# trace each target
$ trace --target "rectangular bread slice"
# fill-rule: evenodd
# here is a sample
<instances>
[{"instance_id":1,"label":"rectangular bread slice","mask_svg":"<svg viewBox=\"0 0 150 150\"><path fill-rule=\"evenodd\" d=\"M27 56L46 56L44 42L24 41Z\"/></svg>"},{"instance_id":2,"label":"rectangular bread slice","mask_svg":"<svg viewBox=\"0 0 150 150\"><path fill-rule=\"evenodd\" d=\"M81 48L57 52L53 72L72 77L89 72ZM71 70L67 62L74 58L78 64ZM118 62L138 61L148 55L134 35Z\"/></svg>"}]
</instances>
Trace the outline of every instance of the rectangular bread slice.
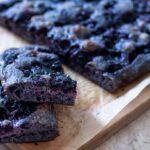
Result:
<instances>
[{"instance_id":1,"label":"rectangular bread slice","mask_svg":"<svg viewBox=\"0 0 150 150\"><path fill-rule=\"evenodd\" d=\"M0 76L3 89L5 93L10 99L18 101L33 102L38 103L47 102L57 104L61 104L72 105L75 103L76 89L76 82L69 77L70 76L65 75L63 69L59 60L58 56L51 52L50 48L44 46L36 45L32 45L19 48L12 48L5 51L1 54L0 59Z\"/></svg>"},{"instance_id":2,"label":"rectangular bread slice","mask_svg":"<svg viewBox=\"0 0 150 150\"><path fill-rule=\"evenodd\" d=\"M62 61L73 69L80 73L100 86L110 92L113 92L122 87L129 84L132 81L140 77L144 74L150 71L150 47L149 49L150 41L150 0L143 1L137 0L105 0L97 1L99 0L91 1L86 0L74 1L76 0L68 1L51 1L51 8L42 12L38 10L39 13L33 14L37 7L30 7L31 5L27 7L29 9L22 9L23 5L25 7L24 1L22 0L17 6L18 11L14 11L16 10L16 4L7 9L0 14L0 24L4 26L28 41L36 43L44 44L52 48L55 53L59 55ZM32 6L37 6L34 1L25 1L32 4ZM45 0L41 0L42 4ZM19 15L19 19L15 20Z\"/></svg>"},{"instance_id":3,"label":"rectangular bread slice","mask_svg":"<svg viewBox=\"0 0 150 150\"><path fill-rule=\"evenodd\" d=\"M0 143L17 143L36 142L40 142L45 141L52 140L58 136L57 122L55 116L55 114L53 110L53 107L48 104L42 104L28 103L12 101L13 100L8 99L7 95L4 94L2 86L0 86Z\"/></svg>"}]
</instances>

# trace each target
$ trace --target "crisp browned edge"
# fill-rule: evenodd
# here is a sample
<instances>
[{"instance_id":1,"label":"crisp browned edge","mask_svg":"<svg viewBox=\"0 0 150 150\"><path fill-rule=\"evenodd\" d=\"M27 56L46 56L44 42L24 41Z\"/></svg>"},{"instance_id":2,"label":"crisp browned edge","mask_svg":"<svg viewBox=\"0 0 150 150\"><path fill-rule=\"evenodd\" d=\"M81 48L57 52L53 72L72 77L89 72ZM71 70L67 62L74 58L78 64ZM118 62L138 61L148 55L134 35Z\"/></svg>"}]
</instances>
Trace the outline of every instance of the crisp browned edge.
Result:
<instances>
[{"instance_id":1,"label":"crisp browned edge","mask_svg":"<svg viewBox=\"0 0 150 150\"><path fill-rule=\"evenodd\" d=\"M98 146L103 143L109 138L132 121L138 117L144 112L150 108L150 94L148 94L150 90L150 86L149 86L133 101L122 110L107 126L98 134L92 139L85 144L80 147L79 150L92 150ZM6 144L5 146L12 150L24 150L17 144ZM142 98L145 97L145 99Z\"/></svg>"},{"instance_id":2,"label":"crisp browned edge","mask_svg":"<svg viewBox=\"0 0 150 150\"><path fill-rule=\"evenodd\" d=\"M92 139L85 144L80 147L79 150L92 150L98 146L103 143L109 138L112 136L121 129L127 125L132 121L136 119L138 117L144 112L150 108L150 93L148 97L148 94L146 95L150 90L150 86L149 86L136 98L139 98L135 100L126 106L111 122L98 134ZM143 99L143 97L144 96L147 98Z\"/></svg>"}]
</instances>

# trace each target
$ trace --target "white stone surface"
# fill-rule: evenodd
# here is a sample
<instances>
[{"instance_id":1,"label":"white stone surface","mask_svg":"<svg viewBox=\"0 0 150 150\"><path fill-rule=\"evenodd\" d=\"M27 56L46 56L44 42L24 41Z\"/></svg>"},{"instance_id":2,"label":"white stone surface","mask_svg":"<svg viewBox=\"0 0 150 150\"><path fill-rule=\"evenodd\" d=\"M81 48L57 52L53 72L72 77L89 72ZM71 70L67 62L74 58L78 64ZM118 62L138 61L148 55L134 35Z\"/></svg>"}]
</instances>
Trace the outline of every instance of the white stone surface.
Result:
<instances>
[{"instance_id":1,"label":"white stone surface","mask_svg":"<svg viewBox=\"0 0 150 150\"><path fill-rule=\"evenodd\" d=\"M103 144L96 149L97 150L150 150L150 110L147 111L147 112L143 114L143 115L133 122L116 134L111 138Z\"/></svg>"}]
</instances>

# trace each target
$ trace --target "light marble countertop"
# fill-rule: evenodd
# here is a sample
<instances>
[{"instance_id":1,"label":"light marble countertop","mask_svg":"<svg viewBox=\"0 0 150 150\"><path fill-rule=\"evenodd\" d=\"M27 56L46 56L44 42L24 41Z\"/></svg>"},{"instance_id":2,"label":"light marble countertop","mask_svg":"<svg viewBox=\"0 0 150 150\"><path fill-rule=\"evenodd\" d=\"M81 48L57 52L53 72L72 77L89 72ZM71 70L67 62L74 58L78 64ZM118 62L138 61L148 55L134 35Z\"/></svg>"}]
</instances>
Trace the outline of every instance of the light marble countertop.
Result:
<instances>
[{"instance_id":1,"label":"light marble countertop","mask_svg":"<svg viewBox=\"0 0 150 150\"><path fill-rule=\"evenodd\" d=\"M127 126L119 132L116 134L106 142L94 150L150 150L150 110L149 110L146 112L136 120ZM1 144L0 149L1 150L8 150L8 149L4 147Z\"/></svg>"},{"instance_id":2,"label":"light marble countertop","mask_svg":"<svg viewBox=\"0 0 150 150\"><path fill-rule=\"evenodd\" d=\"M103 144L96 149L97 150L150 150L150 110L144 113L144 114L127 126Z\"/></svg>"}]
</instances>

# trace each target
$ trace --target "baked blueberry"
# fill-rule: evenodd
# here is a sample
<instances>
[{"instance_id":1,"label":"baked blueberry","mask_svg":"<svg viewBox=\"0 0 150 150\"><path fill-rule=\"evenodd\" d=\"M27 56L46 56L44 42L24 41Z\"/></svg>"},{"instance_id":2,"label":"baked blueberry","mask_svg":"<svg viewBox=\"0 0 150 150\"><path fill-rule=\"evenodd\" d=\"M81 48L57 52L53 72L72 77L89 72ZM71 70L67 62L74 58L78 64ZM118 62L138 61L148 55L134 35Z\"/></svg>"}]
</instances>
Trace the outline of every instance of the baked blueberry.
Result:
<instances>
[{"instance_id":1,"label":"baked blueberry","mask_svg":"<svg viewBox=\"0 0 150 150\"><path fill-rule=\"evenodd\" d=\"M19 2L14 4L13 6L8 8L7 10L2 12L1 16L3 16L8 19L10 19L15 22L17 22L23 20L23 21L30 18L31 16L40 14L44 12L49 9L53 9L52 3L48 0L48 1L35 0L37 1L31 0L21 0L23 1L19 1Z\"/></svg>"},{"instance_id":2,"label":"baked blueberry","mask_svg":"<svg viewBox=\"0 0 150 150\"><path fill-rule=\"evenodd\" d=\"M2 11L8 8L18 2L20 1L18 0L4 0L0 1L0 11Z\"/></svg>"}]
</instances>

